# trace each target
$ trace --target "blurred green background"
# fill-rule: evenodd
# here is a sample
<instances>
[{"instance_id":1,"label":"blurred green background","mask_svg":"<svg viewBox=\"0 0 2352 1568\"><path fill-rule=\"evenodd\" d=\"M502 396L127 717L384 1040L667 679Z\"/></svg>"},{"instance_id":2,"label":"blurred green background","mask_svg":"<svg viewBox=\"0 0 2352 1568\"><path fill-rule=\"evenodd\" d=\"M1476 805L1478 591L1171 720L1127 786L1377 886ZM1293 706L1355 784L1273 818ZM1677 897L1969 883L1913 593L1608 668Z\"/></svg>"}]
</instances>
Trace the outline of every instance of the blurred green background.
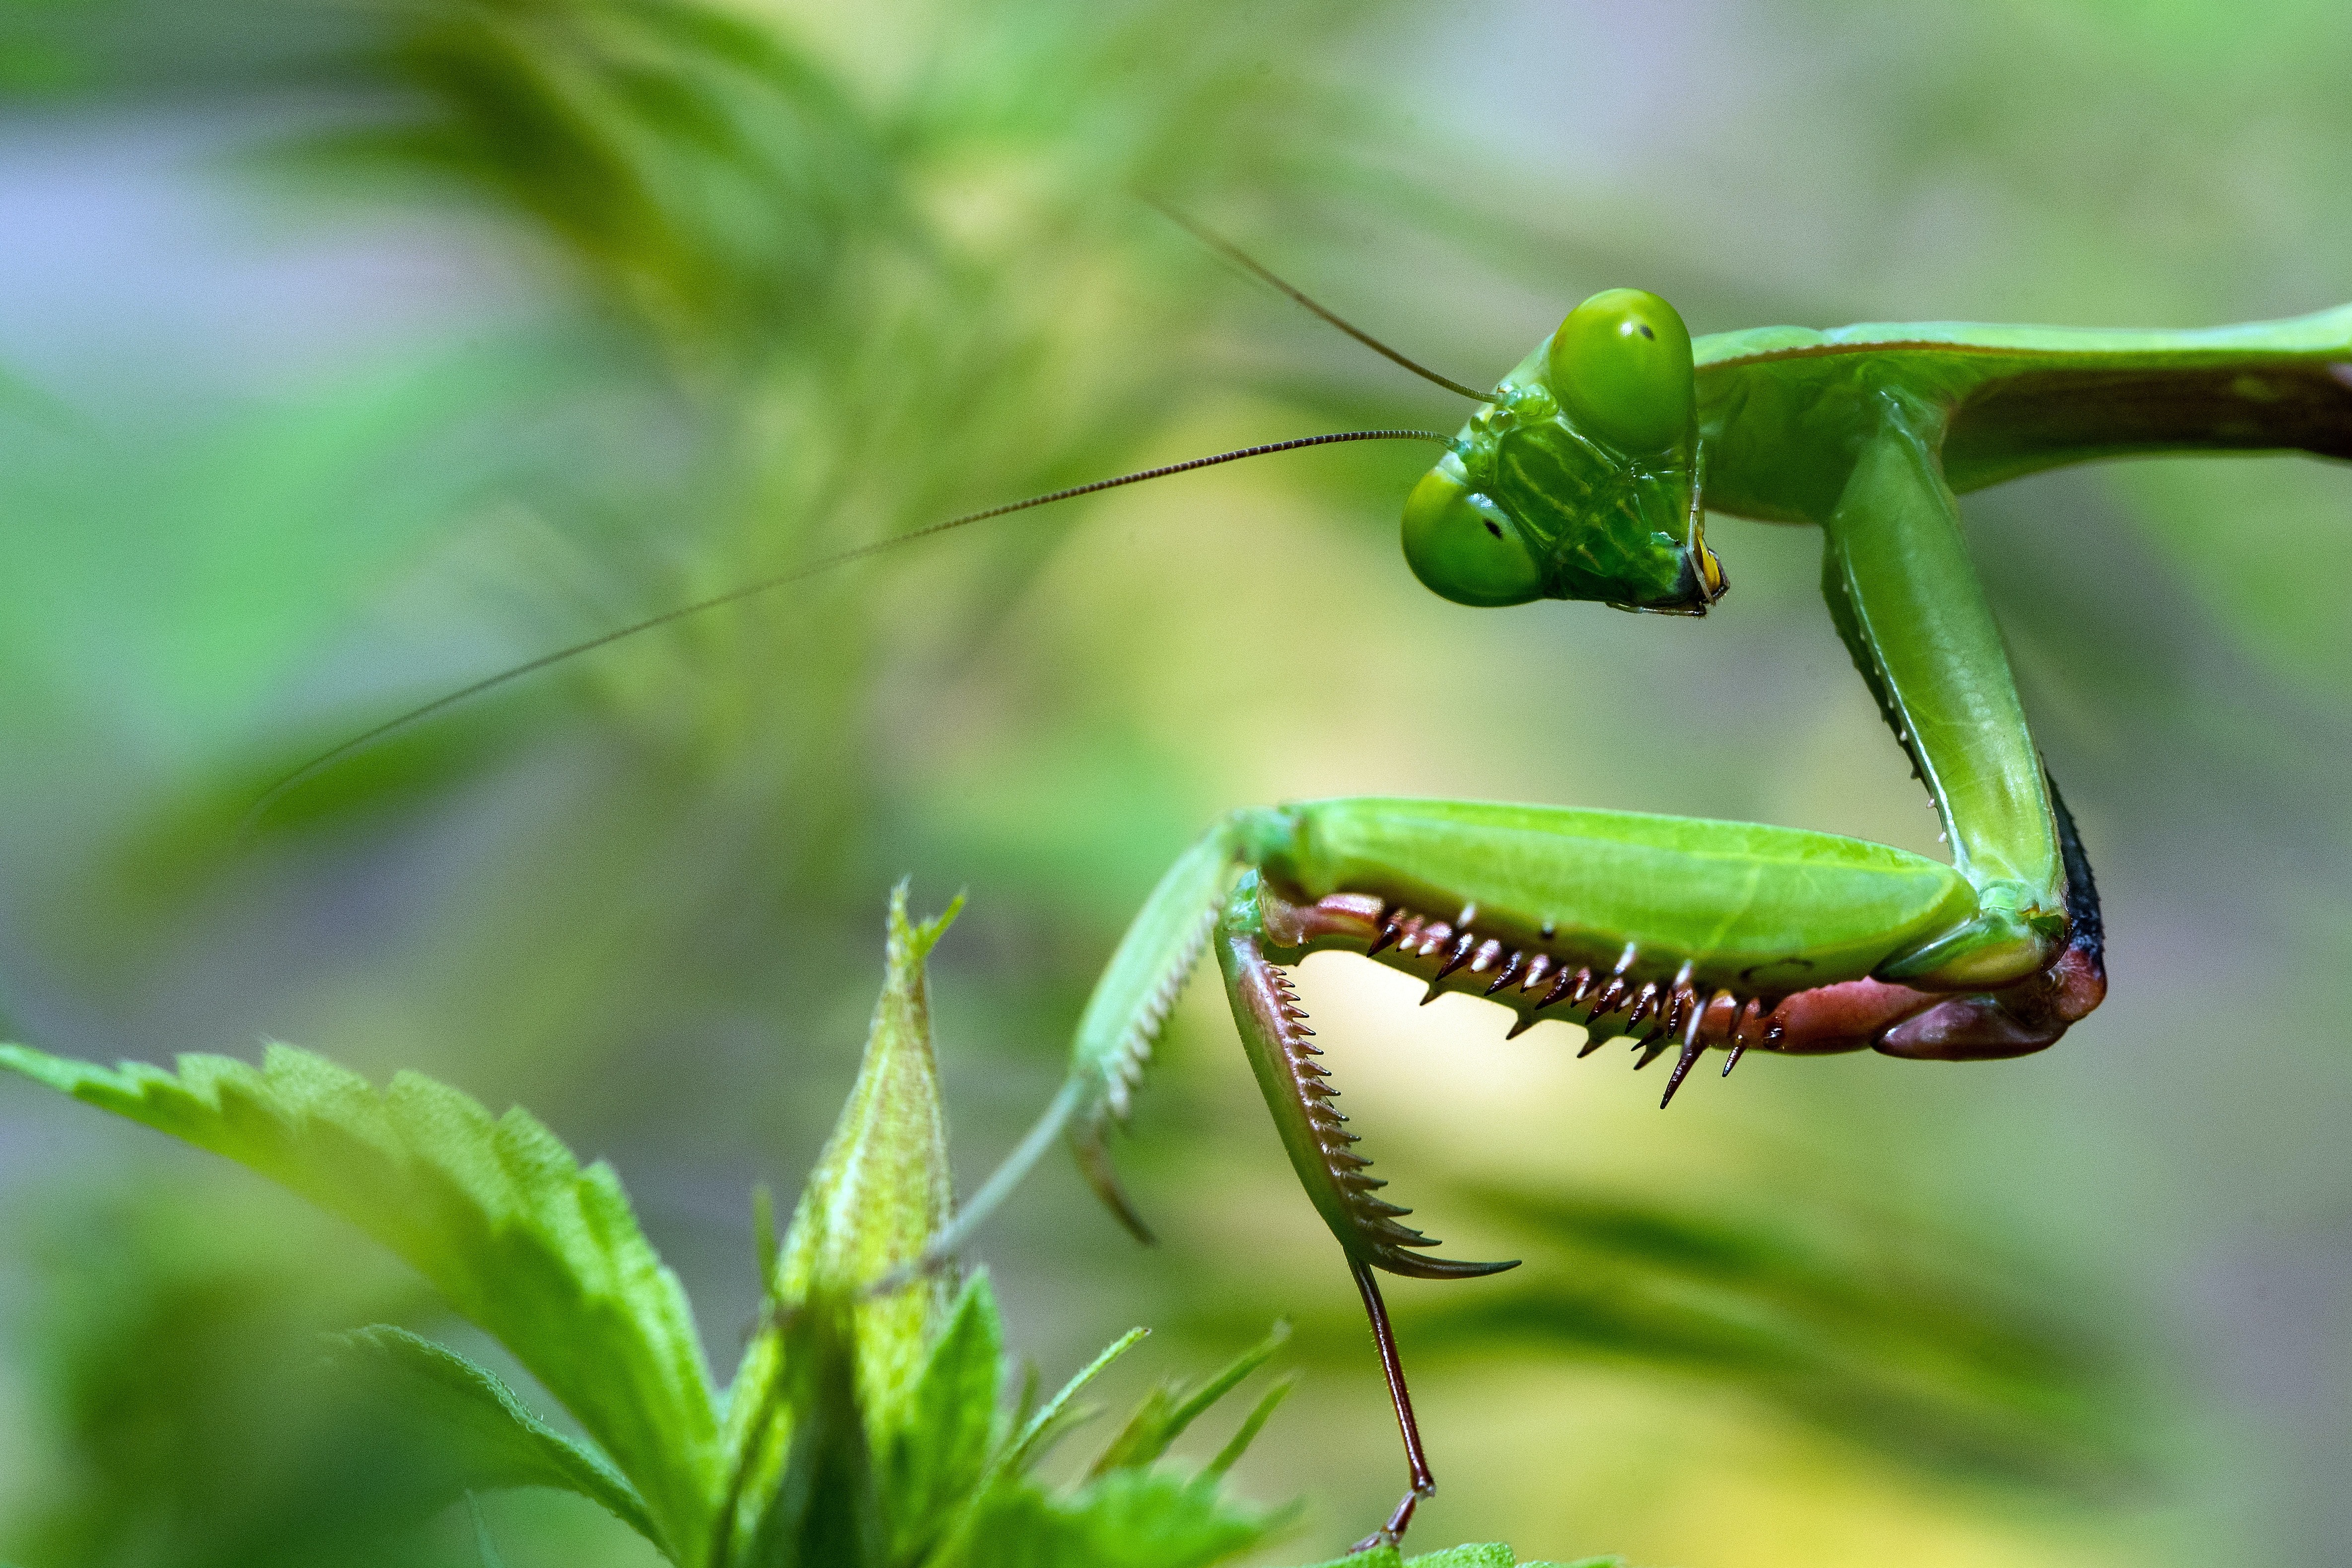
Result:
<instances>
[{"instance_id":1,"label":"blurred green background","mask_svg":"<svg viewBox=\"0 0 2352 1568\"><path fill-rule=\"evenodd\" d=\"M1356 423L1454 426L1463 411L1210 257L1138 198L1177 201L1410 354L1486 383L1589 291L1634 282L1674 298L1695 329L1928 318L2179 326L2304 312L2352 299L2352 33L2335 2L1538 5L884 0L14 0L0 46L0 1035L105 1060L295 1040L375 1075L418 1066L616 1163L725 1366L757 1297L746 1188L794 1190L854 1073L890 882L973 899L934 969L940 1041L967 1185L1046 1098L1083 993L1155 874L1220 808L1313 794L1402 792L1653 809L1833 828L1935 853L1936 826L1818 605L1811 535L1724 519L1712 531L1738 592L1702 625L1553 605L1472 613L1420 591L1392 541L1419 448L1350 447L1244 466L1001 522L612 648L425 724L301 787L241 840L238 817L273 777L403 707L564 642L904 526L1129 467ZM2339 1563L2352 1557L2352 1067L2337 992L2352 963L2352 473L2294 459L2219 459L2055 473L1971 499L1968 520L2042 743L2081 822L2107 899L2114 1000L2046 1057L1979 1066L1760 1058L1677 1100L1548 1025L1506 1046L1499 1012L1334 956L1301 983L1381 1164L1458 1253L1528 1258L1517 1275L1391 1292L1442 1487L1415 1535L1685 1565ZM462 1515L395 1539L370 1516L366 1459L300 1387L313 1329L384 1318L452 1333L397 1269L240 1173L9 1081L0 1108L0 1558L50 1565L468 1561ZM1307 1500L1284 1562L1335 1551L1392 1500L1403 1467L1341 1260L1291 1181L1210 983L1188 994L1122 1158L1166 1245L1136 1250L1056 1163L983 1237L1016 1344L1055 1381L1131 1321L1162 1326L1133 1381L1229 1355L1286 1313L1306 1384L1238 1475L1260 1500ZM510 1563L642 1563L633 1537L572 1499L490 1500Z\"/></svg>"}]
</instances>

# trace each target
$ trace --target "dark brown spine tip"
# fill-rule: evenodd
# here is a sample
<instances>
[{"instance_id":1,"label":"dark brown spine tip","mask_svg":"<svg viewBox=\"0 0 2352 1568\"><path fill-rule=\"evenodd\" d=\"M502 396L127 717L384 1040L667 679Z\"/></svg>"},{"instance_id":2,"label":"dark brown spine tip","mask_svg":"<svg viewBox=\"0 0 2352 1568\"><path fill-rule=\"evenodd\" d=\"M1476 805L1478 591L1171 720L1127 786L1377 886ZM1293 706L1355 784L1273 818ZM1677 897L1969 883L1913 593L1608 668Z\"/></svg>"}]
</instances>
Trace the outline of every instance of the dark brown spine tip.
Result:
<instances>
[{"instance_id":1,"label":"dark brown spine tip","mask_svg":"<svg viewBox=\"0 0 2352 1568\"><path fill-rule=\"evenodd\" d=\"M1660 1109L1664 1110L1669 1105L1690 1070L1706 1048L1694 1031L1691 1037L1685 1041L1676 1066L1673 1070L1660 1102Z\"/></svg>"},{"instance_id":2,"label":"dark brown spine tip","mask_svg":"<svg viewBox=\"0 0 2352 1568\"><path fill-rule=\"evenodd\" d=\"M1384 922L1378 936L1367 950L1367 956L1377 955L1397 942L1402 932L1402 928L1391 919Z\"/></svg>"},{"instance_id":3,"label":"dark brown spine tip","mask_svg":"<svg viewBox=\"0 0 2352 1568\"><path fill-rule=\"evenodd\" d=\"M1485 995L1492 996L1510 984L1520 972L1525 957L1524 950L1513 949L1506 963L1486 989Z\"/></svg>"},{"instance_id":4,"label":"dark brown spine tip","mask_svg":"<svg viewBox=\"0 0 2352 1568\"><path fill-rule=\"evenodd\" d=\"M1732 1046L1728 1050L1721 1076L1727 1079L1733 1068L1737 1066L1748 1048L1743 1042Z\"/></svg>"},{"instance_id":5,"label":"dark brown spine tip","mask_svg":"<svg viewBox=\"0 0 2352 1568\"><path fill-rule=\"evenodd\" d=\"M1549 1007L1559 1002L1577 985L1580 972L1562 966L1549 994L1536 1005L1538 1011Z\"/></svg>"},{"instance_id":6,"label":"dark brown spine tip","mask_svg":"<svg viewBox=\"0 0 2352 1568\"><path fill-rule=\"evenodd\" d=\"M1592 997L1589 1005L1591 1017L1597 1018L1612 1013L1623 1003L1627 994L1627 989L1622 976L1612 975L1604 985Z\"/></svg>"},{"instance_id":7,"label":"dark brown spine tip","mask_svg":"<svg viewBox=\"0 0 2352 1568\"><path fill-rule=\"evenodd\" d=\"M1653 1037L1634 1047L1642 1053L1634 1065L1634 1070L1641 1070L1650 1065L1669 1047L1670 1041L1664 1037Z\"/></svg>"},{"instance_id":8,"label":"dark brown spine tip","mask_svg":"<svg viewBox=\"0 0 2352 1568\"><path fill-rule=\"evenodd\" d=\"M1473 931L1464 930L1455 942L1446 961L1433 977L1433 984L1445 979L1469 962L1477 945L1478 939Z\"/></svg>"}]
</instances>

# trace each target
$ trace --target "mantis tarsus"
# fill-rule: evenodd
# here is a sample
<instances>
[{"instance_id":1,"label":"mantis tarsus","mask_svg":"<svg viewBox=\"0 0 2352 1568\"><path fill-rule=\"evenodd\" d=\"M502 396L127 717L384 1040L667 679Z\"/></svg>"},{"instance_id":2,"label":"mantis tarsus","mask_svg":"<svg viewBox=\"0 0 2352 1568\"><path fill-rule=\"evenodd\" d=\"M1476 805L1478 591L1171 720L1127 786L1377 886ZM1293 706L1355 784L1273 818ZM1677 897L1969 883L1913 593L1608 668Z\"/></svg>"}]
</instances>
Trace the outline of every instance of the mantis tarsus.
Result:
<instances>
[{"instance_id":1,"label":"mantis tarsus","mask_svg":"<svg viewBox=\"0 0 2352 1568\"><path fill-rule=\"evenodd\" d=\"M1642 1068L1674 1051L1663 1106L1707 1050L1814 1053L1864 1049L1919 1059L2000 1058L2048 1047L2105 995L2099 908L2087 861L2026 724L2000 635L1958 530L1958 494L2044 468L2098 458L2179 451L2293 449L2352 459L2352 306L2292 321L2189 331L2133 331L1949 324L1756 329L1692 340L1671 305L1642 290L1612 289L1583 301L1488 394L1423 371L1206 234L1207 242L1361 341L1482 405L1457 435L1361 430L1246 448L992 509L916 534L1192 468L1333 441L1424 437L1447 448L1404 502L1402 541L1410 569L1441 596L1473 606L1578 598L1652 613L1703 616L1728 586L1703 531L1708 510L1822 529L1824 596L1840 635L1943 819L1953 863L1822 832L1616 812L1446 801L1344 798L1230 812L1168 870L1129 929L1080 1017L1066 1081L1045 1116L930 1249L948 1255L1065 1132L1091 1183L1132 1229L1145 1231L1109 1173L1103 1133L1125 1111L1174 998L1207 947L1214 946L1242 1040L1296 1173L1348 1258L1376 1338L1410 1462L1410 1489L1369 1544L1397 1540L1433 1486L1374 1272L1459 1279L1512 1267L1433 1257L1353 1149L1285 968L1317 950L1355 950L1446 991L1474 992L1515 1010L1514 1034L1548 1016L1582 1024L1592 1049L1628 1038ZM645 628L821 571L841 556L537 659L397 720L387 730L500 681Z\"/></svg>"}]
</instances>

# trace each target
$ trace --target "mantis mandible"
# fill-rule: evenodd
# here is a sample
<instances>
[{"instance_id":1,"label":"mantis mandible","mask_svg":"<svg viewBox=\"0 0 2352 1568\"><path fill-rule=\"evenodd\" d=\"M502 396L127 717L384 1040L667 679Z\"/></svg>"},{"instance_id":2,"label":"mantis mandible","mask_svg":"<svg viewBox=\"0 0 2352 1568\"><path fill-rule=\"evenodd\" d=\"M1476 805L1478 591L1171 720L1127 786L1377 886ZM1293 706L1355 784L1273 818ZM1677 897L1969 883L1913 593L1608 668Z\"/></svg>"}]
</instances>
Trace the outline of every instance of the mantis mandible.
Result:
<instances>
[{"instance_id":1,"label":"mantis mandible","mask_svg":"<svg viewBox=\"0 0 2352 1568\"><path fill-rule=\"evenodd\" d=\"M1993 1059L2047 1048L2104 999L2103 932L2091 868L2028 729L2002 643L1959 529L1958 495L2031 472L2088 460L2165 452L2291 450L2352 459L2352 306L2290 321L2187 331L2110 331L1942 323L1745 330L1692 340L1675 310L1654 293L1619 288L1584 300L1488 393L1445 379L1379 343L1197 226L1204 241L1358 340L1481 405L1456 435L1362 430L1271 443L1084 485L917 530L562 649L404 715L306 766L280 790L362 743L494 685L640 631L945 528L1201 467L1329 442L1418 437L1445 447L1402 508L1403 556L1423 584L1459 605L1493 607L1552 597L1688 618L1705 616L1729 586L1704 530L1710 510L1821 530L1823 595L1839 634L1942 819L1952 863L1818 831L1610 811L1437 800L1349 798L1237 809L1223 817L1164 874L1127 931L1080 1016L1066 1082L1042 1119L929 1249L952 1253L1055 1142L1066 1134L1090 1183L1137 1235L1149 1236L1111 1174L1103 1135L1126 1111L1178 992L1213 946L1242 1041L1295 1172L1346 1256L1375 1336L1408 1458L1409 1489L1364 1546L1398 1541L1433 1484L1374 1271L1427 1279L1474 1278L1514 1266L1434 1257L1356 1150L1286 970L1313 952L1342 949L1513 1010L1512 1035L1553 1016L1583 1026L1587 1055L1613 1038L1631 1041L1640 1068L1673 1051L1662 1107L1708 1050L1808 1054L1869 1049L1905 1058Z\"/></svg>"}]
</instances>

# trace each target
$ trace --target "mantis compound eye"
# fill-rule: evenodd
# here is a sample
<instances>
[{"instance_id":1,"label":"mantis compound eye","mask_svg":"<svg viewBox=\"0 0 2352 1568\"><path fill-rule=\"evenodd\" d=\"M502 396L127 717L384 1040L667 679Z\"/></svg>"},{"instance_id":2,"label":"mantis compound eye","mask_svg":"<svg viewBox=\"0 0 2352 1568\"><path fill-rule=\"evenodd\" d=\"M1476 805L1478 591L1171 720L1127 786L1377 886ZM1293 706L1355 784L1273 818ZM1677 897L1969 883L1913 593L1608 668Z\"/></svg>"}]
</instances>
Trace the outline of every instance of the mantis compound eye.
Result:
<instances>
[{"instance_id":1,"label":"mantis compound eye","mask_svg":"<svg viewBox=\"0 0 2352 1568\"><path fill-rule=\"evenodd\" d=\"M1552 392L1580 428L1632 452L1659 452L1679 446L1688 435L1696 409L1692 344L1685 323L1667 300L1643 290L1619 288L1596 294L1574 309L1553 335L1547 351L1547 378Z\"/></svg>"},{"instance_id":2,"label":"mantis compound eye","mask_svg":"<svg viewBox=\"0 0 2352 1568\"><path fill-rule=\"evenodd\" d=\"M1442 465L1424 475L1409 496L1403 513L1402 542L1407 563L1420 582L1443 597L1465 605L1490 607L1527 603L1544 594L1544 575L1516 525L1489 498L1473 493Z\"/></svg>"}]
</instances>

